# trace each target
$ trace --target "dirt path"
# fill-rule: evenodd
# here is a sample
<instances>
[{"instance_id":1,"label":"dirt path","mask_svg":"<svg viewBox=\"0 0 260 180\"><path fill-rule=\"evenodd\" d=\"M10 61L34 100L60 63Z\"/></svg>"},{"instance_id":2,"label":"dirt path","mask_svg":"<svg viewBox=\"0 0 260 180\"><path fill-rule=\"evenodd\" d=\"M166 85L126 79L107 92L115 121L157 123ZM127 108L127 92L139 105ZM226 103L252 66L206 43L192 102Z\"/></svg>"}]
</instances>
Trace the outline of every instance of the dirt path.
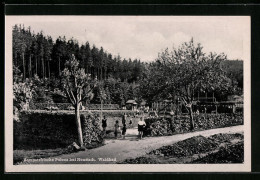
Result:
<instances>
[{"instance_id":1,"label":"dirt path","mask_svg":"<svg viewBox=\"0 0 260 180\"><path fill-rule=\"evenodd\" d=\"M154 149L156 149L162 146L169 145L174 143L191 137L200 135L205 136L210 136L214 134L223 133L230 133L243 132L244 127L241 125L239 126L235 126L231 127L214 129L202 131L183 134L179 134L170 136L154 137L147 137L141 140L137 140L136 136L129 136L124 140L119 139L117 140L106 140L104 146L97 148L70 154L61 155L56 157L53 157L54 161L52 162L46 161L34 162L37 164L45 164L43 163L52 164L87 164L91 163L95 164L102 163L102 164L109 163L117 163L112 160L119 162L125 159L131 158L135 158L144 155ZM108 157L112 161L100 161L99 157L100 158L108 158L104 160L109 160Z\"/></svg>"}]
</instances>

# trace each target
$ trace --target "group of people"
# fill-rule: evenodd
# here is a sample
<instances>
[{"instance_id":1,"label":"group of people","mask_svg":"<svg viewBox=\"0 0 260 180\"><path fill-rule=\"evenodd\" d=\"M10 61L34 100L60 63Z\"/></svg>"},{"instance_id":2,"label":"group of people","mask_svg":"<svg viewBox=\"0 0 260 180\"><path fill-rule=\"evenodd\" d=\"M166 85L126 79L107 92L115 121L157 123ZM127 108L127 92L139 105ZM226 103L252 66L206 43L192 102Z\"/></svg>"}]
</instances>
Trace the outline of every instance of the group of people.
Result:
<instances>
[{"instance_id":1,"label":"group of people","mask_svg":"<svg viewBox=\"0 0 260 180\"><path fill-rule=\"evenodd\" d=\"M119 121L117 119L114 126L114 133L116 140L117 138L119 133L121 133L122 137L122 139L125 139L126 132L127 128L126 126L127 116L125 112L122 117L122 131L120 131ZM138 123L138 133L141 140L143 136L143 132L146 125L143 119L143 117L141 117ZM102 125L103 131L106 135L107 120L105 115L104 118L102 120ZM130 115L129 123L129 127L132 127L133 125L132 117Z\"/></svg>"}]
</instances>

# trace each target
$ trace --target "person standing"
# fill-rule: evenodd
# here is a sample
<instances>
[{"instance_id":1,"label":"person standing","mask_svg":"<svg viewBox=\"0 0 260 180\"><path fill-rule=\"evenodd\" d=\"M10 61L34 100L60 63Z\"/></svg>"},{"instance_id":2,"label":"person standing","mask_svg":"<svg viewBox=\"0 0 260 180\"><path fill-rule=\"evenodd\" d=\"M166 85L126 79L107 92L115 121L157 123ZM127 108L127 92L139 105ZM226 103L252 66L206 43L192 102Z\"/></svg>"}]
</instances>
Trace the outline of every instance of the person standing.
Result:
<instances>
[{"instance_id":1,"label":"person standing","mask_svg":"<svg viewBox=\"0 0 260 180\"><path fill-rule=\"evenodd\" d=\"M129 127L132 128L133 122L132 117L130 115Z\"/></svg>"},{"instance_id":2,"label":"person standing","mask_svg":"<svg viewBox=\"0 0 260 180\"><path fill-rule=\"evenodd\" d=\"M102 120L102 124L103 132L106 133L107 121L106 116L104 116L104 118Z\"/></svg>"},{"instance_id":3,"label":"person standing","mask_svg":"<svg viewBox=\"0 0 260 180\"><path fill-rule=\"evenodd\" d=\"M124 125L126 122L126 118L127 116L125 112L122 117L122 124Z\"/></svg>"},{"instance_id":4,"label":"person standing","mask_svg":"<svg viewBox=\"0 0 260 180\"><path fill-rule=\"evenodd\" d=\"M146 124L143 119L143 117L141 117L139 122L138 123L138 131L140 138L141 140L143 136L144 127L145 129Z\"/></svg>"},{"instance_id":5,"label":"person standing","mask_svg":"<svg viewBox=\"0 0 260 180\"><path fill-rule=\"evenodd\" d=\"M126 124L123 124L122 133L122 139L125 139L126 129Z\"/></svg>"},{"instance_id":6,"label":"person standing","mask_svg":"<svg viewBox=\"0 0 260 180\"><path fill-rule=\"evenodd\" d=\"M117 138L117 137L119 130L119 123L117 119L116 122L114 126L115 128L114 132L115 136L116 140Z\"/></svg>"}]
</instances>

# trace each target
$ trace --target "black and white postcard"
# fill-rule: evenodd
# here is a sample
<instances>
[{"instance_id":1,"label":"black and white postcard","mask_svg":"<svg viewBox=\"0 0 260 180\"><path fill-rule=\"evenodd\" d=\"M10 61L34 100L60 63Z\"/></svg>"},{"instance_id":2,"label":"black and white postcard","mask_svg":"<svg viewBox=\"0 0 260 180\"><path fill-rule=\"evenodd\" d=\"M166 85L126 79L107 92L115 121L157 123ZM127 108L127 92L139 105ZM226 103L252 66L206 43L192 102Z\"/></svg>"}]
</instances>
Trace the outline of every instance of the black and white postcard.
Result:
<instances>
[{"instance_id":1,"label":"black and white postcard","mask_svg":"<svg viewBox=\"0 0 260 180\"><path fill-rule=\"evenodd\" d=\"M5 172L247 172L251 171L251 95L250 16L5 16L5 163Z\"/></svg>"}]
</instances>

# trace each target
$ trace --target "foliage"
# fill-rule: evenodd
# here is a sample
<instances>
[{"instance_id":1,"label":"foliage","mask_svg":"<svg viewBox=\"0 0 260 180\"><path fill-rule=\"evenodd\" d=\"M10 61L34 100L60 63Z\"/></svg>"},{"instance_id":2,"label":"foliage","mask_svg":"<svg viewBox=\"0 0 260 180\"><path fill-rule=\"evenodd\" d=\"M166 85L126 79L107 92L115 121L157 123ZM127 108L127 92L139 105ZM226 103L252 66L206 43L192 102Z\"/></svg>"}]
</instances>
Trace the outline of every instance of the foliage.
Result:
<instances>
[{"instance_id":1,"label":"foliage","mask_svg":"<svg viewBox=\"0 0 260 180\"><path fill-rule=\"evenodd\" d=\"M52 102L52 95L46 93L44 90L53 91L57 88L62 90L61 83L61 72L69 65L65 63L67 59L71 58L71 54L75 54L75 59L78 59L78 68L93 80L96 78L101 81L102 86L93 94L94 97L91 103L100 103L99 93L101 88L102 89L107 98L103 100L104 105L112 103L123 104L129 99L136 98L137 91L134 89L138 84L133 83L141 79L143 75L144 64L137 59L131 60L122 59L119 55L114 57L105 51L102 47L99 50L95 45L91 46L88 42L80 46L75 39L66 40L66 37L58 37L54 43L50 36L45 36L43 32L35 34L31 31L29 26L27 29L23 26L15 25L13 28L13 47L14 75L18 74L20 79L30 78L35 86L37 86L33 100L36 102L42 102L47 101ZM115 80L116 84L111 83L111 79Z\"/></svg>"},{"instance_id":2,"label":"foliage","mask_svg":"<svg viewBox=\"0 0 260 180\"><path fill-rule=\"evenodd\" d=\"M103 133L101 129L99 117L97 115L90 113L87 115L82 115L82 119L84 123L83 126L83 137L84 145L86 146L90 145L94 143L99 144L103 142Z\"/></svg>"},{"instance_id":3,"label":"foliage","mask_svg":"<svg viewBox=\"0 0 260 180\"><path fill-rule=\"evenodd\" d=\"M209 55L205 55L202 51L202 47L200 44L194 45L193 39L190 42L182 44L182 46L177 49L175 49L171 52L167 49L159 55L157 61L151 64L149 68L148 77L144 82L143 89L148 90L149 95L153 95L157 98L167 98L177 96L181 97L185 102L189 103L193 101L195 96L194 96L196 92L203 92L207 91L209 92L220 89L228 91L231 87L231 80L226 77L225 73L222 69L221 64L227 57L223 54L219 54L219 55L211 53Z\"/></svg>"},{"instance_id":4,"label":"foliage","mask_svg":"<svg viewBox=\"0 0 260 180\"><path fill-rule=\"evenodd\" d=\"M61 89L61 72L65 69L67 60L74 54L79 63L78 67L93 80L96 78L102 85L100 89L106 94L106 99L102 100L104 104L116 103L123 106L128 99L135 99L138 103L145 99L149 105L158 99L171 98L185 94L187 90L189 95L197 96L204 93L213 94L220 100L226 100L227 95L234 94L241 94L243 86L243 70L242 61L227 61L225 55L222 54L218 55L214 54L206 55L202 52L202 45L196 45L192 42L186 43L179 48L175 49L171 52L167 49L159 54L158 58L155 62L147 63L142 62L138 59L127 59L123 58L119 55L113 55L108 52L102 47L97 47L86 42L85 44L79 45L78 41L72 38L67 40L65 36L59 37L55 40L41 32L36 33L32 32L30 27L26 28L21 25L14 25L13 30L13 53L14 75L21 73L17 78L21 78L24 82L26 78L33 79L38 78L42 83L41 88L52 91L56 88ZM100 90L96 90L93 99L90 103L100 103L99 94ZM51 102L50 96L42 93L40 99L48 98ZM37 100L37 91L35 98Z\"/></svg>"},{"instance_id":5,"label":"foliage","mask_svg":"<svg viewBox=\"0 0 260 180\"><path fill-rule=\"evenodd\" d=\"M63 81L63 87L66 94L73 106L77 106L80 102L85 101L92 98L94 96L93 95L92 91L95 86L96 88L95 80L91 79L89 74L85 74L84 69L80 68L79 67L79 60L78 62L73 54L67 62L66 60L66 67L63 71L62 73Z\"/></svg>"},{"instance_id":6,"label":"foliage","mask_svg":"<svg viewBox=\"0 0 260 180\"><path fill-rule=\"evenodd\" d=\"M30 78L36 75L43 79L47 78L49 79L53 77L58 79L65 67L66 60L70 58L73 53L80 63L79 68L83 68L86 74L91 74L92 79L96 77L100 80L112 77L124 81L131 82L138 81L142 76L142 70L144 67L144 63L142 63L137 59L121 59L120 55L115 56L105 51L102 47L98 48L94 45L91 46L88 41L80 46L77 40L72 38L68 40L64 37L58 37L54 42L50 36L45 36L42 31L36 34L31 31L30 27L26 28L20 25L14 25L13 30L13 59L14 65L18 67L23 74L23 78Z\"/></svg>"},{"instance_id":7,"label":"foliage","mask_svg":"<svg viewBox=\"0 0 260 180\"><path fill-rule=\"evenodd\" d=\"M32 97L32 87L31 89L32 84L28 81L24 82L14 82L13 87L13 99L14 107L20 110L24 109L24 105L27 104L31 101Z\"/></svg>"},{"instance_id":8,"label":"foliage","mask_svg":"<svg viewBox=\"0 0 260 180\"><path fill-rule=\"evenodd\" d=\"M233 87L230 80L222 69L221 64L222 61L226 60L226 55L222 54L215 54L211 53L207 55L202 51L203 47L199 44L195 45L193 39L189 42L184 43L177 49L174 48L171 52L167 49L160 54L156 62L152 63L150 66L148 74L148 78L143 81L143 88L142 86L143 93L154 98L153 100L160 99L169 99L174 100L177 96L187 108L190 114L191 125L191 129L195 128L192 115L192 102L194 101L196 92L232 91Z\"/></svg>"},{"instance_id":9,"label":"foliage","mask_svg":"<svg viewBox=\"0 0 260 180\"><path fill-rule=\"evenodd\" d=\"M86 74L83 68L79 68L79 61L75 59L77 58L72 54L70 58L66 63L66 68L62 71L63 88L68 98L73 106L75 110L76 123L78 132L78 135L80 146L84 146L80 116L80 111L79 113L80 106L84 101L86 102L93 97L92 89L96 86L95 80L93 81L90 76L90 74Z\"/></svg>"},{"instance_id":10,"label":"foliage","mask_svg":"<svg viewBox=\"0 0 260 180\"><path fill-rule=\"evenodd\" d=\"M237 95L243 93L241 92L243 88L243 61L241 60L227 60L222 63L222 67L225 71L226 72L228 77L232 80L232 83L238 87L236 90Z\"/></svg>"}]
</instances>

